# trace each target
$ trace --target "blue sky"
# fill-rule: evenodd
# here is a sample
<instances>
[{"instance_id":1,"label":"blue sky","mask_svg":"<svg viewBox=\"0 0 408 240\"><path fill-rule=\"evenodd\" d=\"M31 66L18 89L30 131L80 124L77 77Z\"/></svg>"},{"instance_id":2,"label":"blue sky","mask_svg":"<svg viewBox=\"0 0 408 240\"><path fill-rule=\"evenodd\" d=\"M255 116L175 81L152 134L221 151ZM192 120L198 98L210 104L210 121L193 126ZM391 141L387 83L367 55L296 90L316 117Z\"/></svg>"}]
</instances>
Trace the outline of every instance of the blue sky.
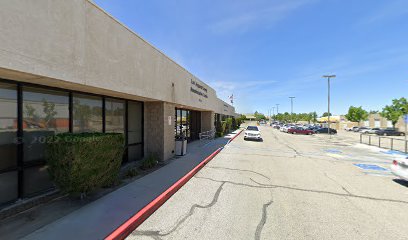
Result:
<instances>
[{"instance_id":1,"label":"blue sky","mask_svg":"<svg viewBox=\"0 0 408 240\"><path fill-rule=\"evenodd\" d=\"M361 106L368 110L380 110L394 98L407 97L408 89L408 0L361 0L357 1L345 0L208 0L143 1L127 0L94 0L95 3L199 78L217 90L218 97L226 101L229 95L234 94L236 110L242 113L251 113L256 110L265 113L279 103L279 112L290 111L290 96L295 96L294 105L294 112L307 112L316 111L320 114L327 110L327 82L320 77L325 74L336 74L337 78L332 81L332 100L331 109L334 114L346 113L350 105Z\"/></svg>"}]
</instances>

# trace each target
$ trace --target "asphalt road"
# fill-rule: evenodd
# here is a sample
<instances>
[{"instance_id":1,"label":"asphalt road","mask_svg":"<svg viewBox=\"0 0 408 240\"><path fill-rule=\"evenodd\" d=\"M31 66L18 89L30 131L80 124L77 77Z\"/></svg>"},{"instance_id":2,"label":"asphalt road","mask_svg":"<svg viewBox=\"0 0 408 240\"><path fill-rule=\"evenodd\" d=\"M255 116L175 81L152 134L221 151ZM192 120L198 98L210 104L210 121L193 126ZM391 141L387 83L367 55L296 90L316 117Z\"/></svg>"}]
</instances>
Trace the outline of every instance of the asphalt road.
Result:
<instances>
[{"instance_id":1,"label":"asphalt road","mask_svg":"<svg viewBox=\"0 0 408 240\"><path fill-rule=\"evenodd\" d=\"M298 239L408 239L408 184L401 181L395 181L388 169L393 157L374 148L348 141L340 136L335 136L330 140L327 135L307 136L285 134L266 126L262 128L263 142L243 141L243 133L238 137L158 210L127 238L130 239Z\"/></svg>"}]
</instances>

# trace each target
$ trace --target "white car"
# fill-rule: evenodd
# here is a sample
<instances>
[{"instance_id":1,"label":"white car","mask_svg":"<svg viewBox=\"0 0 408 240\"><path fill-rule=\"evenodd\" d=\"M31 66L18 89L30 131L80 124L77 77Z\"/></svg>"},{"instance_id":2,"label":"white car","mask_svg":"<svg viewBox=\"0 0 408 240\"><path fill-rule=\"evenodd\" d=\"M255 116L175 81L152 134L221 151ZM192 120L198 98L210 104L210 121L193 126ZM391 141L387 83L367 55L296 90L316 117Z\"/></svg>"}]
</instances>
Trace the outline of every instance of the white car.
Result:
<instances>
[{"instance_id":1,"label":"white car","mask_svg":"<svg viewBox=\"0 0 408 240\"><path fill-rule=\"evenodd\" d=\"M372 128L361 128L363 129L359 130L360 133L365 134L369 133L370 130L371 132Z\"/></svg>"},{"instance_id":2,"label":"white car","mask_svg":"<svg viewBox=\"0 0 408 240\"><path fill-rule=\"evenodd\" d=\"M261 140L262 139L261 136L260 131L257 126L248 126L244 132L244 140L249 139Z\"/></svg>"},{"instance_id":3,"label":"white car","mask_svg":"<svg viewBox=\"0 0 408 240\"><path fill-rule=\"evenodd\" d=\"M371 134L375 134L382 129L378 128L372 128L372 129L367 131L366 133Z\"/></svg>"},{"instance_id":4,"label":"white car","mask_svg":"<svg viewBox=\"0 0 408 240\"><path fill-rule=\"evenodd\" d=\"M286 133L288 133L289 128L290 129L297 128L294 126L287 126L284 131Z\"/></svg>"},{"instance_id":5,"label":"white car","mask_svg":"<svg viewBox=\"0 0 408 240\"><path fill-rule=\"evenodd\" d=\"M391 168L391 172L398 177L407 181L408 181L408 157L402 156L401 157L397 157L397 158L393 160L393 163L390 168Z\"/></svg>"}]
</instances>

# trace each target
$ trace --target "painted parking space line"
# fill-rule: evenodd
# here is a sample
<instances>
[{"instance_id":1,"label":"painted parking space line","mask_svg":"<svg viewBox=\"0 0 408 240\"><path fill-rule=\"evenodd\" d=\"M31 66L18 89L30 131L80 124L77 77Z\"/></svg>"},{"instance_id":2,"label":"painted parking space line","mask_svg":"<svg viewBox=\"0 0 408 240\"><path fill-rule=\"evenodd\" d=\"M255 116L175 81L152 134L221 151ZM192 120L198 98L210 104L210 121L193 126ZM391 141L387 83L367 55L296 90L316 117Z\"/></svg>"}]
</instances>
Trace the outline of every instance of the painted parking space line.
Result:
<instances>
[{"instance_id":1,"label":"painted parking space line","mask_svg":"<svg viewBox=\"0 0 408 240\"><path fill-rule=\"evenodd\" d=\"M342 153L343 152L337 149L326 149L325 151L329 153L338 154Z\"/></svg>"},{"instance_id":2,"label":"painted parking space line","mask_svg":"<svg viewBox=\"0 0 408 240\"><path fill-rule=\"evenodd\" d=\"M362 172L366 175L381 177L390 177L394 178L396 176L392 174L393 173L387 172Z\"/></svg>"},{"instance_id":3,"label":"painted parking space line","mask_svg":"<svg viewBox=\"0 0 408 240\"><path fill-rule=\"evenodd\" d=\"M389 150L385 151L381 151L379 152L385 154L390 155L394 155L407 156L408 158L408 154L406 154L402 152L394 150Z\"/></svg>"},{"instance_id":4,"label":"painted parking space line","mask_svg":"<svg viewBox=\"0 0 408 240\"><path fill-rule=\"evenodd\" d=\"M368 164L354 163L356 164L352 164L364 170L368 170L381 171L388 171L387 169L374 164Z\"/></svg>"}]
</instances>

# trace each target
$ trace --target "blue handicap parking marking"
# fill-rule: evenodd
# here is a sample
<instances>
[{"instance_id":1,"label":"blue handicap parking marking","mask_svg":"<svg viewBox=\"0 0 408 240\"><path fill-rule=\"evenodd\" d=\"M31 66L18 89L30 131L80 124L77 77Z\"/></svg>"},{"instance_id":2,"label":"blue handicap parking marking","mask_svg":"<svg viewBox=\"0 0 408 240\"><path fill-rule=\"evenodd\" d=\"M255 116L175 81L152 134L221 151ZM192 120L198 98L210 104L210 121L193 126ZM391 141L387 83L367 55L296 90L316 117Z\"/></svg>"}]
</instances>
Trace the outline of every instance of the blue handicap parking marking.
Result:
<instances>
[{"instance_id":1,"label":"blue handicap parking marking","mask_svg":"<svg viewBox=\"0 0 408 240\"><path fill-rule=\"evenodd\" d=\"M390 150L386 151L379 151L382 153L390 155L395 155L393 154L397 155L408 156L408 154L406 154L402 152L394 150Z\"/></svg>"},{"instance_id":2,"label":"blue handicap parking marking","mask_svg":"<svg viewBox=\"0 0 408 240\"><path fill-rule=\"evenodd\" d=\"M324 151L331 153L343 153L339 150L335 149L327 149Z\"/></svg>"},{"instance_id":3,"label":"blue handicap parking marking","mask_svg":"<svg viewBox=\"0 0 408 240\"><path fill-rule=\"evenodd\" d=\"M386 171L388 170L384 168L377 165L371 164L353 164L356 166L365 170L371 170L382 171Z\"/></svg>"}]
</instances>

